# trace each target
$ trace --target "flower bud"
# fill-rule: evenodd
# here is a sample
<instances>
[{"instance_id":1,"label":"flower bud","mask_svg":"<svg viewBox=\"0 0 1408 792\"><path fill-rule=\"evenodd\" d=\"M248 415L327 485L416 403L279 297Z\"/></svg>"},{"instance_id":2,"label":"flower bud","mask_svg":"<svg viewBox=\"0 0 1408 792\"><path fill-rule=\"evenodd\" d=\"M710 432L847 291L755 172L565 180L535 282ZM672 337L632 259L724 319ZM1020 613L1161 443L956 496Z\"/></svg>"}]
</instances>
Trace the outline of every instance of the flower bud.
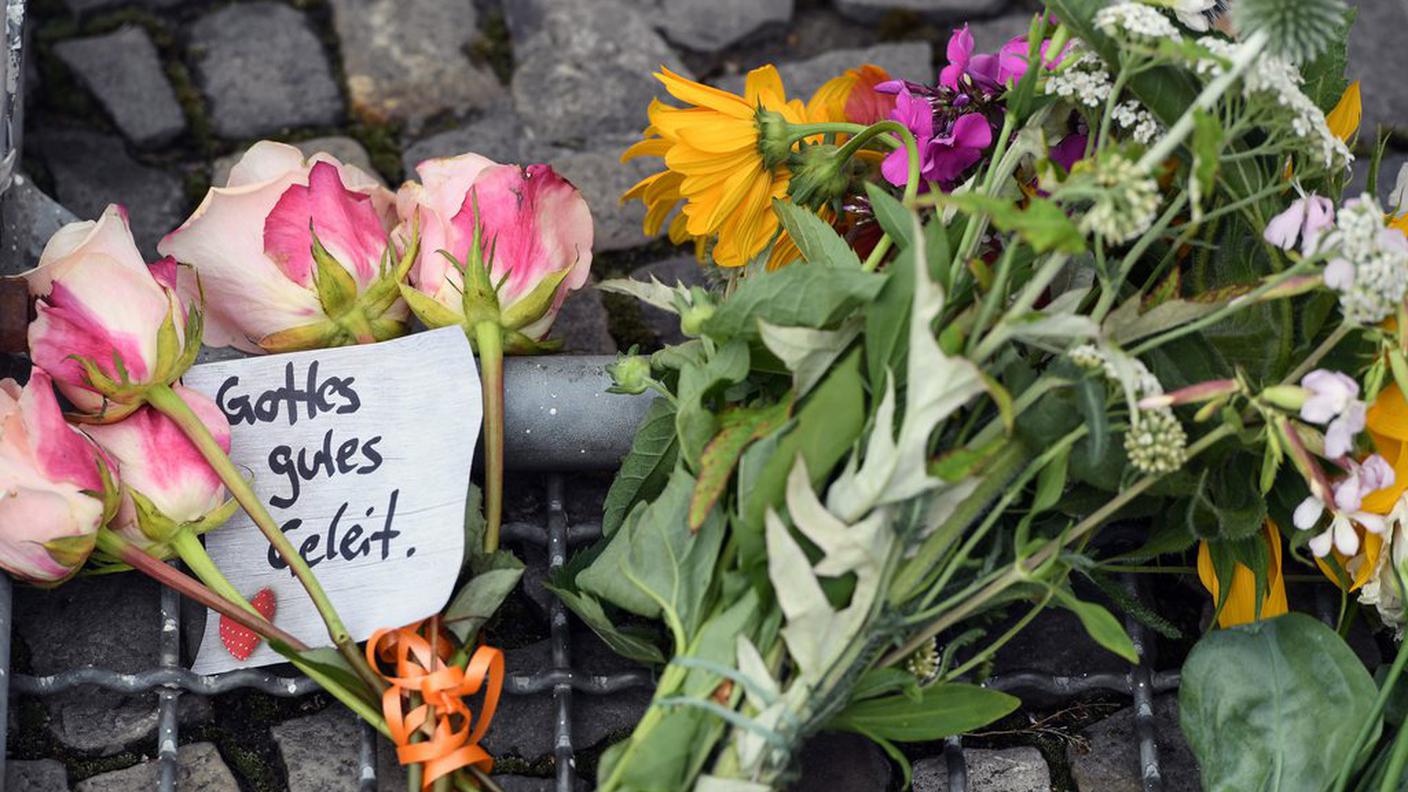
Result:
<instances>
[{"instance_id":1,"label":"flower bud","mask_svg":"<svg viewBox=\"0 0 1408 792\"><path fill-rule=\"evenodd\" d=\"M1147 397L1138 402L1138 407L1145 410L1164 407L1187 405L1217 399L1239 392L1242 388L1235 379L1225 379L1204 382L1189 386L1169 393L1159 394Z\"/></svg>"},{"instance_id":2,"label":"flower bud","mask_svg":"<svg viewBox=\"0 0 1408 792\"><path fill-rule=\"evenodd\" d=\"M681 332L688 337L699 337L703 332L704 325L715 313L716 309L714 304L707 300L697 300L691 305L683 309L681 313Z\"/></svg>"},{"instance_id":3,"label":"flower bud","mask_svg":"<svg viewBox=\"0 0 1408 792\"><path fill-rule=\"evenodd\" d=\"M1265 388L1258 396L1262 401L1285 410L1299 412L1311 394L1307 389L1292 385L1276 385Z\"/></svg>"},{"instance_id":4,"label":"flower bud","mask_svg":"<svg viewBox=\"0 0 1408 792\"><path fill-rule=\"evenodd\" d=\"M649 358L641 355L625 355L606 367L613 380L612 392L631 395L635 395L647 392L652 382L652 372Z\"/></svg>"},{"instance_id":5,"label":"flower bud","mask_svg":"<svg viewBox=\"0 0 1408 792\"><path fill-rule=\"evenodd\" d=\"M110 496L116 493L111 470L94 443L65 422L54 395L51 377L37 367L22 390L13 379L0 381L0 567L22 580L41 585L55 585L76 573L93 549L98 529L107 518Z\"/></svg>"},{"instance_id":6,"label":"flower bud","mask_svg":"<svg viewBox=\"0 0 1408 792\"><path fill-rule=\"evenodd\" d=\"M758 146L765 168L774 168L788 161L792 154L791 125L781 113L759 107L755 113L755 121L758 131Z\"/></svg>"},{"instance_id":7,"label":"flower bud","mask_svg":"<svg viewBox=\"0 0 1408 792\"><path fill-rule=\"evenodd\" d=\"M154 556L167 555L167 545L181 529L200 533L218 526L229 517L236 503L227 500L224 485L204 457L176 423L147 405L118 423L90 427L88 433L118 465L122 475L122 503L110 527ZM230 426L224 414L210 398L179 385L174 391L191 407L226 454L230 448Z\"/></svg>"},{"instance_id":8,"label":"flower bud","mask_svg":"<svg viewBox=\"0 0 1408 792\"><path fill-rule=\"evenodd\" d=\"M789 194L795 204L813 209L819 209L843 197L847 192L851 182L850 163L838 157L839 147L827 144L804 145L792 158L792 177L789 183Z\"/></svg>"}]
</instances>

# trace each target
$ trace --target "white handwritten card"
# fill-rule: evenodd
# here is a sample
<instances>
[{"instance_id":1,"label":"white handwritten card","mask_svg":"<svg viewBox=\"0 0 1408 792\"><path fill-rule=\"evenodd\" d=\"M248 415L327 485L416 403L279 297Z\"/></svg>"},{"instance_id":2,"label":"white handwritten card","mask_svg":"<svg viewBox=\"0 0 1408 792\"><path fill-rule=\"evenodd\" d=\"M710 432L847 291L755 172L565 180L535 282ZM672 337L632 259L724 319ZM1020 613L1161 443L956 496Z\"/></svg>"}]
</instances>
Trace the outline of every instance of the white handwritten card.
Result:
<instances>
[{"instance_id":1,"label":"white handwritten card","mask_svg":"<svg viewBox=\"0 0 1408 792\"><path fill-rule=\"evenodd\" d=\"M364 640L379 628L402 626L435 614L447 603L462 562L464 510L471 467L482 418L481 388L470 346L460 328L445 328L378 344L233 360L192 367L184 384L215 399L232 425L232 461L253 476L254 490L314 572L355 640ZM247 598L267 586L275 592L275 624L312 646L329 644L326 628L299 582L242 510L224 526L207 535L206 546L215 563ZM210 613L192 670L205 674L281 662L283 658L263 643L243 663L232 656L219 637L219 614Z\"/></svg>"}]
</instances>

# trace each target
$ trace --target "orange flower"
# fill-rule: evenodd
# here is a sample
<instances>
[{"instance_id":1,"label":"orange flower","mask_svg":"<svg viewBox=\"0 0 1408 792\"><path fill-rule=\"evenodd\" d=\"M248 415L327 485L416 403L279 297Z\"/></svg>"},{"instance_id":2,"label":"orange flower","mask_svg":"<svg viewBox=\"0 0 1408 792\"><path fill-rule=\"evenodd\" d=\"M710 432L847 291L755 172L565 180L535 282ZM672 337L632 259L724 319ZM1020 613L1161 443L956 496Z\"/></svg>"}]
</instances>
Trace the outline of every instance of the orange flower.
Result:
<instances>
[{"instance_id":1,"label":"orange flower","mask_svg":"<svg viewBox=\"0 0 1408 792\"><path fill-rule=\"evenodd\" d=\"M1218 626L1225 628L1254 622L1260 619L1270 619L1288 612L1288 603L1282 569L1282 543L1279 531L1269 519L1265 524L1262 536L1269 549L1270 561L1266 573L1267 588L1264 597L1258 597L1255 572L1241 563L1236 564L1225 603L1218 615ZM1208 542L1202 541L1199 548L1197 563L1198 576L1204 587L1210 592L1214 605L1220 601L1220 586L1212 561Z\"/></svg>"},{"instance_id":2,"label":"orange flower","mask_svg":"<svg viewBox=\"0 0 1408 792\"><path fill-rule=\"evenodd\" d=\"M875 91L875 86L892 79L889 73L880 66L865 64L856 69L851 69L823 84L810 99L807 105L808 114L813 121L840 121L869 125L886 119L895 106L895 96Z\"/></svg>"}]
</instances>

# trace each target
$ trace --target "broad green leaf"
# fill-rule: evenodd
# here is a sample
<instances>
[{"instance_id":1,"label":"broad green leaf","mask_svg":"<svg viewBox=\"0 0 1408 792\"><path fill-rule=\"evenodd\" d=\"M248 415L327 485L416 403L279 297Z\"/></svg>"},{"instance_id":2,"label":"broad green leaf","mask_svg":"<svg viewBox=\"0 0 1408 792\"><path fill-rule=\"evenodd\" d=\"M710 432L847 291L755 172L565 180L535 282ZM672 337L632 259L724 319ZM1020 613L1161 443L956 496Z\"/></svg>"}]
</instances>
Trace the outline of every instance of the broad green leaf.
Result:
<instances>
[{"instance_id":1,"label":"broad green leaf","mask_svg":"<svg viewBox=\"0 0 1408 792\"><path fill-rule=\"evenodd\" d=\"M713 715L702 709L689 707L675 707L668 710L643 733L633 734L631 739L618 745L623 746L615 756L604 754L598 769L598 783L605 782L618 763L624 762L624 769L617 778L619 789L635 792L677 792L688 788L688 776L694 754L716 720Z\"/></svg>"},{"instance_id":2,"label":"broad green leaf","mask_svg":"<svg viewBox=\"0 0 1408 792\"><path fill-rule=\"evenodd\" d=\"M866 311L864 341L868 381L872 392L884 391L887 372L905 372L906 341L914 284L913 270L915 259L913 250L904 250L886 268L883 275L887 280L870 309ZM896 387L902 387L904 382L897 382Z\"/></svg>"},{"instance_id":3,"label":"broad green leaf","mask_svg":"<svg viewBox=\"0 0 1408 792\"><path fill-rule=\"evenodd\" d=\"M902 202L894 197L888 189L874 182L866 182L865 189L876 219L884 232L890 236L900 250L908 249L914 245L914 214L904 206Z\"/></svg>"},{"instance_id":4,"label":"broad green leaf","mask_svg":"<svg viewBox=\"0 0 1408 792\"><path fill-rule=\"evenodd\" d=\"M486 521L483 515L482 504L483 499L482 491L478 485L471 482L468 486L465 508L464 524L465 540L464 556L462 567L468 566L472 561L482 556L484 552L484 535L486 528Z\"/></svg>"},{"instance_id":5,"label":"broad green leaf","mask_svg":"<svg viewBox=\"0 0 1408 792\"><path fill-rule=\"evenodd\" d=\"M936 198L940 205L956 207L970 214L988 214L998 230L1016 232L1038 253L1053 251L1077 253L1085 249L1084 237L1076 225L1060 207L1047 199L1035 197L1030 199L1025 207L1018 207L1013 200L969 192L944 194Z\"/></svg>"},{"instance_id":6,"label":"broad green leaf","mask_svg":"<svg viewBox=\"0 0 1408 792\"><path fill-rule=\"evenodd\" d=\"M455 595L445 610L443 619L448 629L465 645L472 643L480 628L498 609L517 584L522 575L524 565L510 551L500 550L490 555L473 559L473 575Z\"/></svg>"},{"instance_id":7,"label":"broad green leaf","mask_svg":"<svg viewBox=\"0 0 1408 792\"><path fill-rule=\"evenodd\" d=\"M790 266L771 272L756 273L742 280L737 290L717 307L714 314L704 324L704 334L719 340L742 338L749 340L758 338L758 321L763 320L775 325L798 327L824 328L833 326L853 313L854 309L873 300L884 285L885 279L881 274L860 271L859 266L852 268L812 264L808 266Z\"/></svg>"},{"instance_id":8,"label":"broad green leaf","mask_svg":"<svg viewBox=\"0 0 1408 792\"><path fill-rule=\"evenodd\" d=\"M916 699L921 697L921 690L916 677L906 670L893 667L869 668L859 679L852 690L850 700L856 702L879 697L893 693L903 693L907 698Z\"/></svg>"},{"instance_id":9,"label":"broad green leaf","mask_svg":"<svg viewBox=\"0 0 1408 792\"><path fill-rule=\"evenodd\" d=\"M1104 325L1105 334L1117 345L1128 346L1135 341L1187 323L1212 313L1224 307L1225 302L1219 301L1198 302L1175 299L1163 301L1146 311L1142 310L1142 302L1137 295L1123 303L1106 318Z\"/></svg>"},{"instance_id":10,"label":"broad green leaf","mask_svg":"<svg viewBox=\"0 0 1408 792\"><path fill-rule=\"evenodd\" d=\"M734 339L719 347L700 364L687 364L681 368L676 396L676 432L682 457L691 468L696 468L703 450L718 430L718 420L710 406L705 403L713 394L730 385L743 381L749 373L751 357L748 344L740 339Z\"/></svg>"},{"instance_id":11,"label":"broad green leaf","mask_svg":"<svg viewBox=\"0 0 1408 792\"><path fill-rule=\"evenodd\" d=\"M636 431L630 452L624 458L605 498L602 525L603 534L608 537L614 534L636 503L656 497L663 488L675 464L677 449L674 406L667 400L659 397L650 406Z\"/></svg>"},{"instance_id":12,"label":"broad green leaf","mask_svg":"<svg viewBox=\"0 0 1408 792\"><path fill-rule=\"evenodd\" d=\"M691 530L698 530L723 493L744 450L752 441L777 429L788 421L791 405L790 401L761 407L733 408L720 415L720 431L704 450L700 459L699 474L690 503L689 526Z\"/></svg>"},{"instance_id":13,"label":"broad green leaf","mask_svg":"<svg viewBox=\"0 0 1408 792\"><path fill-rule=\"evenodd\" d=\"M1345 20L1330 39L1332 43L1327 50L1302 68L1302 75L1304 79L1303 92L1313 100L1327 114L1336 105L1347 86L1346 73L1347 69L1349 32L1358 14L1357 8L1351 3Z\"/></svg>"},{"instance_id":14,"label":"broad green leaf","mask_svg":"<svg viewBox=\"0 0 1408 792\"><path fill-rule=\"evenodd\" d=\"M1081 601L1069 592L1057 589L1056 594L1056 602L1076 614L1089 636L1103 647L1131 663L1139 663L1139 657L1131 639L1117 619L1104 607L1095 603Z\"/></svg>"},{"instance_id":15,"label":"broad green leaf","mask_svg":"<svg viewBox=\"0 0 1408 792\"><path fill-rule=\"evenodd\" d=\"M1253 790L1271 792L1328 789L1351 749L1361 726L1370 718L1377 691L1372 678L1350 648L1331 628L1304 614L1292 613L1267 621L1211 632L1196 645L1183 665L1180 695L1180 725L1201 768L1203 787L1209 790Z\"/></svg>"},{"instance_id":16,"label":"broad green leaf","mask_svg":"<svg viewBox=\"0 0 1408 792\"><path fill-rule=\"evenodd\" d=\"M906 696L892 696L855 702L849 705L830 722L831 728L878 736L884 739L905 742L925 742L962 734L980 728L1004 717L1020 706L1020 699L995 690L961 683L944 683L924 688L918 702Z\"/></svg>"},{"instance_id":17,"label":"broad green leaf","mask_svg":"<svg viewBox=\"0 0 1408 792\"><path fill-rule=\"evenodd\" d=\"M1078 410L1088 430L1085 440L1087 453L1084 460L1093 464L1097 461L1104 458L1109 444L1109 427L1106 409L1106 387L1104 381L1091 376L1077 381L1074 386Z\"/></svg>"},{"instance_id":18,"label":"broad green leaf","mask_svg":"<svg viewBox=\"0 0 1408 792\"><path fill-rule=\"evenodd\" d=\"M664 664L666 659L657 646L646 635L617 627L611 620L598 600L590 595L554 584L544 583L544 587L555 595L593 630L612 651L625 658L648 664Z\"/></svg>"},{"instance_id":19,"label":"broad green leaf","mask_svg":"<svg viewBox=\"0 0 1408 792\"><path fill-rule=\"evenodd\" d=\"M793 373L794 391L797 397L805 396L830 369L860 333L862 326L861 320L857 318L847 321L837 330L822 330L804 327L789 327L774 325L764 320L758 320L762 343Z\"/></svg>"},{"instance_id":20,"label":"broad green leaf","mask_svg":"<svg viewBox=\"0 0 1408 792\"><path fill-rule=\"evenodd\" d=\"M773 207L782 224L806 261L815 265L860 271L861 262L854 250L832 227L812 212L789 202L774 200Z\"/></svg>"},{"instance_id":21,"label":"broad green leaf","mask_svg":"<svg viewBox=\"0 0 1408 792\"><path fill-rule=\"evenodd\" d=\"M676 295L687 290L681 284L671 287L662 283L652 275L649 281L645 281L628 278L614 278L599 282L596 287L599 291L621 294L634 297L649 305L673 314L678 313L675 302Z\"/></svg>"},{"instance_id":22,"label":"broad green leaf","mask_svg":"<svg viewBox=\"0 0 1408 792\"><path fill-rule=\"evenodd\" d=\"M737 601L716 610L705 620L692 640L687 653L689 657L732 667L736 664L737 638L753 634L762 616L758 590L750 586ZM685 696L700 698L709 696L721 681L720 676L701 668L691 668L680 688Z\"/></svg>"}]
</instances>

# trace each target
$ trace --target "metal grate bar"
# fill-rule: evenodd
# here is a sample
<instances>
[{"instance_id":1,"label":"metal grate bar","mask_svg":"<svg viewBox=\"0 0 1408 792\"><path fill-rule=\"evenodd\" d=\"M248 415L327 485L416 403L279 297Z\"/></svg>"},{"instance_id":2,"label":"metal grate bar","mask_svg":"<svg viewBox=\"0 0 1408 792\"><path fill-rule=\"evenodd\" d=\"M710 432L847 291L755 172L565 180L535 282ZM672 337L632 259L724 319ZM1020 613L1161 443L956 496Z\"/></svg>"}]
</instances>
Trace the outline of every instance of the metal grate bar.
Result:
<instances>
[{"instance_id":1,"label":"metal grate bar","mask_svg":"<svg viewBox=\"0 0 1408 792\"><path fill-rule=\"evenodd\" d=\"M572 685L563 682L552 685L556 716L554 750L557 792L573 792L576 781L575 759L572 736ZM547 481L547 519L548 563L551 574L565 565L568 551L567 530L567 516L563 506L564 484L561 475L551 475ZM550 637L554 671L571 673L570 628L566 608L558 598L552 598L550 605Z\"/></svg>"},{"instance_id":2,"label":"metal grate bar","mask_svg":"<svg viewBox=\"0 0 1408 792\"><path fill-rule=\"evenodd\" d=\"M178 766L177 760L179 739L177 717L178 698L181 692L179 687L164 685L158 691L158 787L161 792L175 792ZM179 666L180 654L180 598L178 593L171 589L162 587L160 599L160 613L162 621L160 644L160 664L165 669L174 669Z\"/></svg>"}]
</instances>

